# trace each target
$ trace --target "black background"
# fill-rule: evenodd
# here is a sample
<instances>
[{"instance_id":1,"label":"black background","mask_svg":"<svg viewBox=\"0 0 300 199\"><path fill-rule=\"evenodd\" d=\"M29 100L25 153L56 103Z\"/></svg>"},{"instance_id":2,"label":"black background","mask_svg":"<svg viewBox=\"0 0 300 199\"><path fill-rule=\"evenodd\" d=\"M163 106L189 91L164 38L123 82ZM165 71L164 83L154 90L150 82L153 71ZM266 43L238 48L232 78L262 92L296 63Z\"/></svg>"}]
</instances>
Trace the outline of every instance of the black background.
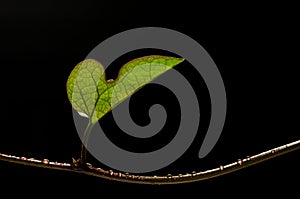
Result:
<instances>
[{"instance_id":1,"label":"black background","mask_svg":"<svg viewBox=\"0 0 300 199\"><path fill-rule=\"evenodd\" d=\"M208 156L200 160L196 157L204 134L201 134L184 156L172 165L158 172L162 174L203 170L218 166L299 139L297 124L299 99L296 95L298 91L299 41L299 32L297 28L299 15L292 5L217 5L191 4L186 1L179 3L171 2L141 1L123 2L103 1L93 2L89 1L79 2L75 1L49 2L8 1L0 3L1 43L0 51L1 65L1 125L0 152L19 156L34 157L40 159L47 158L54 161L71 161L71 157L79 157L80 141L73 123L71 106L67 98L65 86L69 73L78 62L82 61L95 46L105 39L117 33L133 28L148 26L164 27L179 31L193 38L205 48L217 65L223 78L227 92L228 108L225 127L218 143ZM125 184L82 175L16 165L0 162L0 191L13 191L12 194L30 195L38 191L50 196L74 196L82 193L91 196L103 197L102 194L132 196L137 196L179 193L187 194L191 197L207 197L216 195L243 197L247 195L255 196L264 195L275 196L279 194L293 195L297 190L299 183L299 152L294 152L249 168L210 180L188 184L160 186ZM130 54L119 59L108 71L108 77L115 78L119 67L134 57ZM190 75L190 81L201 82L201 77L188 72L184 67L190 67L187 62L176 68ZM108 130L115 128L110 113L102 119ZM136 104L151 103L151 99L138 98L144 94L138 94L133 98ZM155 92L149 88L140 91L153 94L155 100L164 90ZM135 112L133 107L133 115L137 113L137 118L142 118L137 123L147 123L147 118L143 121L143 113ZM115 133L115 142L125 147L133 146L122 142ZM135 54L139 55L159 52L148 50ZM136 144L136 150L144 150L141 144ZM153 142L154 148L159 146Z\"/></svg>"}]
</instances>

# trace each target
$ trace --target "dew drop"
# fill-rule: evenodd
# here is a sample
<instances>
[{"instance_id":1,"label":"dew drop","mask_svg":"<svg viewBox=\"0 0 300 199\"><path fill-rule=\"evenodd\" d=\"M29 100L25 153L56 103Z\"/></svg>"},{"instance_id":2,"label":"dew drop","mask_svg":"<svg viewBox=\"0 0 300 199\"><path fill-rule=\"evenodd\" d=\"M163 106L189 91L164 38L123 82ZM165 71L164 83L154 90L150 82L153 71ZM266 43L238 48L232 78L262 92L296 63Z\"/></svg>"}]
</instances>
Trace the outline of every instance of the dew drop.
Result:
<instances>
[{"instance_id":1,"label":"dew drop","mask_svg":"<svg viewBox=\"0 0 300 199\"><path fill-rule=\"evenodd\" d=\"M92 164L88 163L86 163L87 168L91 168L90 169L92 168Z\"/></svg>"},{"instance_id":2,"label":"dew drop","mask_svg":"<svg viewBox=\"0 0 300 199\"><path fill-rule=\"evenodd\" d=\"M242 165L242 161L243 163L242 159L238 159L237 162L239 165Z\"/></svg>"},{"instance_id":3,"label":"dew drop","mask_svg":"<svg viewBox=\"0 0 300 199\"><path fill-rule=\"evenodd\" d=\"M97 168L95 169L99 172L103 172L105 171L101 168Z\"/></svg>"},{"instance_id":4,"label":"dew drop","mask_svg":"<svg viewBox=\"0 0 300 199\"><path fill-rule=\"evenodd\" d=\"M178 174L179 179L180 178L184 176L182 174Z\"/></svg>"},{"instance_id":5,"label":"dew drop","mask_svg":"<svg viewBox=\"0 0 300 199\"><path fill-rule=\"evenodd\" d=\"M219 170L223 170L224 168L224 166L222 164L219 168L221 169Z\"/></svg>"},{"instance_id":6,"label":"dew drop","mask_svg":"<svg viewBox=\"0 0 300 199\"><path fill-rule=\"evenodd\" d=\"M167 174L167 178L170 179L172 178L172 175L171 174Z\"/></svg>"},{"instance_id":7,"label":"dew drop","mask_svg":"<svg viewBox=\"0 0 300 199\"><path fill-rule=\"evenodd\" d=\"M27 160L27 158L26 157L22 157L19 159L23 160Z\"/></svg>"},{"instance_id":8,"label":"dew drop","mask_svg":"<svg viewBox=\"0 0 300 199\"><path fill-rule=\"evenodd\" d=\"M114 174L113 170L109 170L109 173L112 177Z\"/></svg>"},{"instance_id":9,"label":"dew drop","mask_svg":"<svg viewBox=\"0 0 300 199\"><path fill-rule=\"evenodd\" d=\"M118 178L119 176L121 178L123 175L120 171L118 174Z\"/></svg>"},{"instance_id":10,"label":"dew drop","mask_svg":"<svg viewBox=\"0 0 300 199\"><path fill-rule=\"evenodd\" d=\"M43 159L42 162L44 164L49 164L49 160L47 159Z\"/></svg>"},{"instance_id":11,"label":"dew drop","mask_svg":"<svg viewBox=\"0 0 300 199\"><path fill-rule=\"evenodd\" d=\"M191 175L194 176L196 176L197 172L196 174L196 171L192 171Z\"/></svg>"},{"instance_id":12,"label":"dew drop","mask_svg":"<svg viewBox=\"0 0 300 199\"><path fill-rule=\"evenodd\" d=\"M126 179L127 178L129 177L129 173L127 171L125 174Z\"/></svg>"},{"instance_id":13,"label":"dew drop","mask_svg":"<svg viewBox=\"0 0 300 199\"><path fill-rule=\"evenodd\" d=\"M250 156L246 156L247 161L250 161L251 160Z\"/></svg>"},{"instance_id":14,"label":"dew drop","mask_svg":"<svg viewBox=\"0 0 300 199\"><path fill-rule=\"evenodd\" d=\"M109 79L107 80L108 84L109 82L113 82L115 80L111 79Z\"/></svg>"},{"instance_id":15,"label":"dew drop","mask_svg":"<svg viewBox=\"0 0 300 199\"><path fill-rule=\"evenodd\" d=\"M273 148L273 150L271 150L271 153L274 154L276 152Z\"/></svg>"}]
</instances>

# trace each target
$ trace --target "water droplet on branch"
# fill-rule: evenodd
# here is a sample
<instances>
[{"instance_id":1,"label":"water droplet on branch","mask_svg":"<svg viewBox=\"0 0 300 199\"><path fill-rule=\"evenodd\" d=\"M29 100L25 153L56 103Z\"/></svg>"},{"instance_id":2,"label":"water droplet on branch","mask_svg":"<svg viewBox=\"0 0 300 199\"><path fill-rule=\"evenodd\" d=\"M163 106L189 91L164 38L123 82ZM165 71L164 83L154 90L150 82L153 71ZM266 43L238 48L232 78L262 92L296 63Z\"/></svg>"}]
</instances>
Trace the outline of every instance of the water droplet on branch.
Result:
<instances>
[{"instance_id":1,"label":"water droplet on branch","mask_svg":"<svg viewBox=\"0 0 300 199\"><path fill-rule=\"evenodd\" d=\"M237 162L239 165L242 165L243 162L242 159L238 159Z\"/></svg>"},{"instance_id":2,"label":"water droplet on branch","mask_svg":"<svg viewBox=\"0 0 300 199\"><path fill-rule=\"evenodd\" d=\"M26 157L22 157L19 159L23 160L27 160L27 158Z\"/></svg>"},{"instance_id":3,"label":"water droplet on branch","mask_svg":"<svg viewBox=\"0 0 300 199\"><path fill-rule=\"evenodd\" d=\"M250 161L251 159L251 157L250 156L246 156L247 161Z\"/></svg>"},{"instance_id":4,"label":"water droplet on branch","mask_svg":"<svg viewBox=\"0 0 300 199\"><path fill-rule=\"evenodd\" d=\"M109 175L113 176L114 174L113 170L109 170Z\"/></svg>"},{"instance_id":5,"label":"water droplet on branch","mask_svg":"<svg viewBox=\"0 0 300 199\"><path fill-rule=\"evenodd\" d=\"M225 169L223 168L225 167L221 165L219 168L221 170Z\"/></svg>"}]
</instances>

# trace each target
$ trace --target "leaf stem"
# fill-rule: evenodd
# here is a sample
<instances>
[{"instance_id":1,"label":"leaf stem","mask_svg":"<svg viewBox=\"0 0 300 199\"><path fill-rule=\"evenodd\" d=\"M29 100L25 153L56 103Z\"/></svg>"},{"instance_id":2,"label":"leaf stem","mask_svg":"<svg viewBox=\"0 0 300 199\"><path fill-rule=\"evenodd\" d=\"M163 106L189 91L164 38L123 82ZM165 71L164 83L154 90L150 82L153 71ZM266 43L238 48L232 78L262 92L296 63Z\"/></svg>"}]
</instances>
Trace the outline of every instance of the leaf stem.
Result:
<instances>
[{"instance_id":1,"label":"leaf stem","mask_svg":"<svg viewBox=\"0 0 300 199\"><path fill-rule=\"evenodd\" d=\"M89 122L85 130L82 138L81 151L80 160L81 158L81 163L85 164L87 161L87 149L86 147L88 143L88 139L93 128L94 124L94 123L90 122L92 121L90 119Z\"/></svg>"}]
</instances>

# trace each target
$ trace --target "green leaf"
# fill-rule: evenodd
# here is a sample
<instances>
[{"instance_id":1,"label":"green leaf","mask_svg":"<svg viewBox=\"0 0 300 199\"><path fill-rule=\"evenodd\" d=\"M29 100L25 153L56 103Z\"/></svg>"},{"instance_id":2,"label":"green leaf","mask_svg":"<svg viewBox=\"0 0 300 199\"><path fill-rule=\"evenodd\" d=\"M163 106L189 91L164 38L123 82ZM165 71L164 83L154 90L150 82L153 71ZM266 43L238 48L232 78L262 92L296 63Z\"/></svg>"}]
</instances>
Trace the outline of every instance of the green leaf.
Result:
<instances>
[{"instance_id":1,"label":"green leaf","mask_svg":"<svg viewBox=\"0 0 300 199\"><path fill-rule=\"evenodd\" d=\"M114 81L112 80L106 81L105 72L103 66L98 61L91 59L84 60L75 66L70 75L67 81L67 91L68 97L74 109L81 115L89 118L92 123L96 123L100 119L113 108L142 87L157 77L183 61L183 58L178 58L162 56L147 56L138 58L131 61L126 64L120 69L118 77Z\"/></svg>"}]
</instances>

